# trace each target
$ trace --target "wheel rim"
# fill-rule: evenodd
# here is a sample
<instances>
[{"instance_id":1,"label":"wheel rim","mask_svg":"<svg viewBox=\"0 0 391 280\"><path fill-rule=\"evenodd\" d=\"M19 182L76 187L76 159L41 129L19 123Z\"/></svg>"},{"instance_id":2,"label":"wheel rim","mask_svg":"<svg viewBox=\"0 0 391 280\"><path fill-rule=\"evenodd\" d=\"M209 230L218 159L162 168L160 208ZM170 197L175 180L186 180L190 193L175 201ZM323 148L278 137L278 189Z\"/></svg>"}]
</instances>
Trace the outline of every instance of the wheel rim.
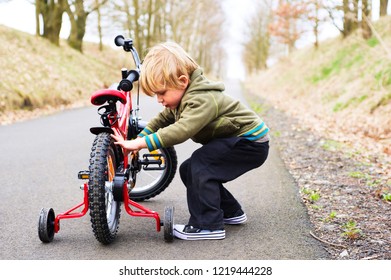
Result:
<instances>
[{"instance_id":1,"label":"wheel rim","mask_svg":"<svg viewBox=\"0 0 391 280\"><path fill-rule=\"evenodd\" d=\"M118 202L114 200L112 189L106 187L105 190L105 197L106 213L107 223L109 228L112 232L116 230L117 221L116 217L117 213L117 204ZM114 179L115 173L115 169L114 158L112 150L110 148L107 158L107 178L109 183L112 183Z\"/></svg>"}]
</instances>

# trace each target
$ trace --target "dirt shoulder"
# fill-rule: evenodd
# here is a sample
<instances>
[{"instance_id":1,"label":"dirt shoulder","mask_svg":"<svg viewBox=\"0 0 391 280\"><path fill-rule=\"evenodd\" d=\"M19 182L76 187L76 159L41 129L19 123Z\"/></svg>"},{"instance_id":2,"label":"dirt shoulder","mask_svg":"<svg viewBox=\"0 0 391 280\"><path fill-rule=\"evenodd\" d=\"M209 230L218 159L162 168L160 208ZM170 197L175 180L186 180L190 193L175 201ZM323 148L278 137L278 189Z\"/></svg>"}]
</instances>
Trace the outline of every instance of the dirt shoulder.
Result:
<instances>
[{"instance_id":1,"label":"dirt shoulder","mask_svg":"<svg viewBox=\"0 0 391 280\"><path fill-rule=\"evenodd\" d=\"M296 182L303 202L307 207L309 216L314 227L313 238L320 240L333 259L391 259L391 202L384 199L384 195L390 193L390 178L387 178L388 161L380 156L373 155L369 157L356 156L353 150L339 143L321 136L300 124L298 120L268 105L261 115L271 129L272 139L271 143L277 147L287 168ZM252 95L248 98L258 105L266 103L257 96Z\"/></svg>"}]
</instances>

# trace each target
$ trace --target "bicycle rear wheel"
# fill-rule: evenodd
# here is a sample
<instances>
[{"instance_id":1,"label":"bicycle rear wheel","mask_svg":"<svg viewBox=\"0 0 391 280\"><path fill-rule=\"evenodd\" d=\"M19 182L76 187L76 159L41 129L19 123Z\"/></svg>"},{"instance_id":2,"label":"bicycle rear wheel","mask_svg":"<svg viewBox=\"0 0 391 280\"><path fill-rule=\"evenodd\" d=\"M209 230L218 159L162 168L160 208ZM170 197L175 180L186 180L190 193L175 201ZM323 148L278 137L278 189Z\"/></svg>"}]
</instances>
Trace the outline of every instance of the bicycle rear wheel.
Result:
<instances>
[{"instance_id":1,"label":"bicycle rear wheel","mask_svg":"<svg viewBox=\"0 0 391 280\"><path fill-rule=\"evenodd\" d=\"M120 209L120 202L114 200L112 189L109 185L113 180L120 161L116 147L109 133L99 133L96 137L93 143L90 158L89 174L90 172L88 187L90 215L93 231L95 236L98 241L104 244L108 244L114 241L119 227Z\"/></svg>"},{"instance_id":2,"label":"bicycle rear wheel","mask_svg":"<svg viewBox=\"0 0 391 280\"><path fill-rule=\"evenodd\" d=\"M177 167L177 155L175 150L174 147L162 148L152 152L148 152L147 150L139 150L139 159L143 159L144 154L151 154L157 159L161 159L162 163L161 170L153 170L143 167L141 169L136 175L136 180L135 187L129 192L129 196L132 200L137 201L143 201L151 198L156 196L165 190L169 185L172 181L175 175Z\"/></svg>"}]
</instances>

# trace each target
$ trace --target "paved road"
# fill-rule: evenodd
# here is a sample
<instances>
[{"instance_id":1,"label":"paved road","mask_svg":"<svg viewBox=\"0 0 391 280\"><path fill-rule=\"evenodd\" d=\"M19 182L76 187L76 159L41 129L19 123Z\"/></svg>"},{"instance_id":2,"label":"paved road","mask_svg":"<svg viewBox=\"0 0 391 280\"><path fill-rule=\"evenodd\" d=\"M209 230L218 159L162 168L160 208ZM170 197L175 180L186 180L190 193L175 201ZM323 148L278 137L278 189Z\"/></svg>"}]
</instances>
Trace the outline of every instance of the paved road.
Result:
<instances>
[{"instance_id":1,"label":"paved road","mask_svg":"<svg viewBox=\"0 0 391 280\"><path fill-rule=\"evenodd\" d=\"M122 211L119 233L116 242L106 247L97 242L93 235L88 214L82 218L62 221L60 233L56 234L52 243L43 245L38 238L37 225L39 212L42 207L53 207L57 215L82 201L82 191L78 188L81 183L76 177L77 172L88 167L89 153L94 136L89 133L89 127L99 124L95 106L81 109L76 109L12 125L0 127L0 144L1 150L0 173L2 185L1 189L0 218L0 260L57 260L164 259L168 260L179 259L187 260L192 259L261 259L265 260L324 259L328 257L321 245L309 235L310 227L305 209L300 201L297 188L276 151L272 147L269 159L265 165L228 184L229 189L234 193L241 203L248 216L247 224L240 226L226 226L226 239L217 241L203 241L189 242L178 240L168 244L163 241L163 232L156 232L154 219L134 218ZM177 175L172 184L164 193L143 204L161 214L166 205L175 205L175 221L179 223L187 222L188 216L184 187ZM141 103L142 115L146 121L159 109L151 98L142 98ZM197 145L189 141L176 147L180 163L190 155ZM235 97L241 98L239 83L230 81L227 93L235 93Z\"/></svg>"}]
</instances>

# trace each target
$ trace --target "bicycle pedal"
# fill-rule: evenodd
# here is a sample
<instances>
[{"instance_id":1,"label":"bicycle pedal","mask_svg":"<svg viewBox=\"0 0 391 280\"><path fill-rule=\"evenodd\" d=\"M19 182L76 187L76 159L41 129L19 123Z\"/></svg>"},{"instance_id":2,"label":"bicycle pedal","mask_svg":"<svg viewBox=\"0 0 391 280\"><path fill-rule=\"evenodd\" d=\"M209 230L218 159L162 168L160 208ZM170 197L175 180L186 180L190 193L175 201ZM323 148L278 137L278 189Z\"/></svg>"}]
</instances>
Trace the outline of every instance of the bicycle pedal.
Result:
<instances>
[{"instance_id":1,"label":"bicycle pedal","mask_svg":"<svg viewBox=\"0 0 391 280\"><path fill-rule=\"evenodd\" d=\"M89 179L89 171L85 170L86 171L79 171L78 174L78 179L82 179L85 180Z\"/></svg>"}]
</instances>

